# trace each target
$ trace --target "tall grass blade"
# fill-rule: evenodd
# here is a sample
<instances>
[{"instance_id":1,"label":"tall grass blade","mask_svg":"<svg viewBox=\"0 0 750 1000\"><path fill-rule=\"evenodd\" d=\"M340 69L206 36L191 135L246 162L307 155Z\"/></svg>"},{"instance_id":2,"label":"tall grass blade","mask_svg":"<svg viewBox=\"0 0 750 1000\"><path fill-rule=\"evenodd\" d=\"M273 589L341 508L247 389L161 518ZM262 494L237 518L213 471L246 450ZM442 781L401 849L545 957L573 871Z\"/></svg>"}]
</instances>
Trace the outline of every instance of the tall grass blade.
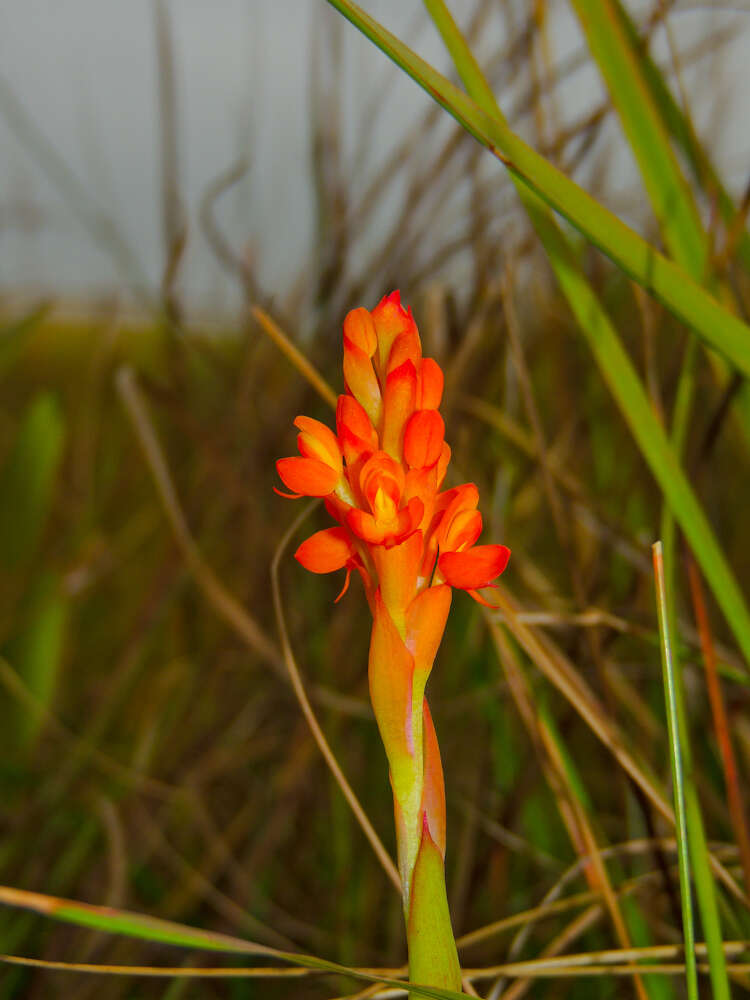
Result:
<instances>
[{"instance_id":1,"label":"tall grass blade","mask_svg":"<svg viewBox=\"0 0 750 1000\"><path fill-rule=\"evenodd\" d=\"M625 133L640 170L664 242L671 256L697 281L704 281L708 257L708 243L695 202L670 145L668 134L642 75L637 58L623 33L611 0L571 0L585 34L591 52L605 80L612 103L618 113Z\"/></svg>"},{"instance_id":2,"label":"tall grass blade","mask_svg":"<svg viewBox=\"0 0 750 1000\"><path fill-rule=\"evenodd\" d=\"M34 579L21 616L21 628L8 643L4 652L17 669L27 689L41 708L45 710L51 709L57 684L69 611L69 601L64 593L60 575L50 572L42 572ZM14 706L5 705L5 711L12 710L8 728L23 748L32 746L44 722L45 711L19 714Z\"/></svg>"},{"instance_id":3,"label":"tall grass blade","mask_svg":"<svg viewBox=\"0 0 750 1000\"><path fill-rule=\"evenodd\" d=\"M671 93L660 70L649 54L648 50L628 12L620 0L609 0L609 6L630 49L649 92L651 100L657 109L664 124L687 159L696 181L705 193L715 200L722 219L731 229L738 221L738 211L731 196L727 191L703 146L696 135L691 123ZM744 223L737 234L736 249L746 268L750 268L750 237Z\"/></svg>"},{"instance_id":4,"label":"tall grass blade","mask_svg":"<svg viewBox=\"0 0 750 1000\"><path fill-rule=\"evenodd\" d=\"M671 148L667 127L652 96L652 88L657 87L664 107L669 92L654 66L649 78L643 73L641 61L629 42L613 0L571 0L583 27L592 52L606 81L612 102L617 110L639 167L665 242L671 254L696 281L716 283L709 272L708 245L696 207ZM671 435L675 456L680 461L686 440L695 385L696 345L690 341L685 354L676 395ZM659 560L667 631L672 632L675 626L674 585L676 534L673 513L665 503L661 523L663 555ZM697 882L698 902L704 926L713 928L720 938L714 885L707 867ZM692 837L699 857L705 852L703 825L689 766L686 810L695 820L691 823ZM681 670L678 651L670 649L670 670L682 719L682 745L687 746L687 726L681 704ZM716 967L714 989L717 996L729 986L721 964Z\"/></svg>"},{"instance_id":5,"label":"tall grass blade","mask_svg":"<svg viewBox=\"0 0 750 1000\"><path fill-rule=\"evenodd\" d=\"M678 856L687 988L689 1000L698 1000L698 988L695 955L695 944L685 790L682 756L682 742L677 704L678 700L672 657L672 650L664 575L662 543L657 541L653 547L653 558L657 592L657 604L661 644L661 651L670 752L670 760L674 792L676 821L675 825L678 848Z\"/></svg>"},{"instance_id":6,"label":"tall grass blade","mask_svg":"<svg viewBox=\"0 0 750 1000\"><path fill-rule=\"evenodd\" d=\"M0 473L0 566L7 569L26 565L32 558L44 528L54 495L55 482L64 444L64 428L63 417L56 399L51 393L44 392L36 395L25 411L12 448Z\"/></svg>"},{"instance_id":7,"label":"tall grass blade","mask_svg":"<svg viewBox=\"0 0 750 1000\"><path fill-rule=\"evenodd\" d=\"M350 0L327 0L421 86L473 136L502 161L512 175L534 192L615 262L621 270L650 292L707 343L722 353L740 372L750 375L750 328L725 308L703 288L693 282L683 269L668 259L512 132L505 123L492 116Z\"/></svg>"},{"instance_id":8,"label":"tall grass blade","mask_svg":"<svg viewBox=\"0 0 750 1000\"><path fill-rule=\"evenodd\" d=\"M591 867L592 888L598 888L601 893L621 947L626 949L631 946L630 929L627 925L622 905L613 888L610 873L602 856L600 844L602 839L598 830L590 799L584 782L546 704L542 700L537 709L540 730L543 741L570 794L576 800L569 803L580 830L583 843L587 849ZM652 990L653 981L649 978L645 980L635 973L634 981L637 997L651 996L653 1000L664 995L663 989Z\"/></svg>"},{"instance_id":9,"label":"tall grass blade","mask_svg":"<svg viewBox=\"0 0 750 1000\"><path fill-rule=\"evenodd\" d=\"M98 930L154 942L207 951L271 957L302 968L345 975L370 983L379 983L436 1000L458 1000L465 995L452 990L409 983L387 975L380 975L375 971L349 967L310 955L284 951L224 934L214 933L174 922L129 911L106 907L0 886L0 904L28 909L54 919Z\"/></svg>"}]
</instances>

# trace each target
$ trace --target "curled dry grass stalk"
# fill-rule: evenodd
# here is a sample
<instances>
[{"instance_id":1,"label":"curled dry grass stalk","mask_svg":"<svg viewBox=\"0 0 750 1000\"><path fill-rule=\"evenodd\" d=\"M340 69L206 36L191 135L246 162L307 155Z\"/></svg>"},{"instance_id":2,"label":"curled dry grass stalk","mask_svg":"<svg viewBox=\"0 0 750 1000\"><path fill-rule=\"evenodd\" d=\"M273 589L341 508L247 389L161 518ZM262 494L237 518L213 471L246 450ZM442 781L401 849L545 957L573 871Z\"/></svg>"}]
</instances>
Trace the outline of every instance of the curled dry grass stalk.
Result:
<instances>
[{"instance_id":1,"label":"curled dry grass stalk","mask_svg":"<svg viewBox=\"0 0 750 1000\"><path fill-rule=\"evenodd\" d=\"M449 876L460 869L456 930L466 993L516 999L552 978L556 995L679 997L685 972L666 728L648 545L658 533L665 496L704 571L702 587L673 557L673 646L679 656L694 788L707 834L702 885L715 884L718 937L695 944L697 974L714 976L719 952L732 992L749 990L746 807L740 800L749 767L741 724L750 697L741 610L705 559L713 544L740 582L750 559L740 483L747 466L747 419L739 380L746 344L730 341L724 368L699 348L683 358L684 327L563 231L568 247L543 214L526 220L499 165L428 101L408 135L380 159L373 137L409 82L359 42L357 59L372 59L373 86L359 141L326 128L326 107L347 86L346 63L329 48L355 43L343 26L321 18L316 96L311 107L321 252L285 295L262 288L249 255L233 245L219 221L245 166L220 171L200 205L201 228L244 299L241 322L217 339L180 301L182 167L175 157L179 113L169 81L180 58L161 10L164 270L160 289L149 289L131 249L5 84L0 85L0 112L150 312L72 315L41 302L0 322L0 681L4 691L1 783L8 818L0 851L1 941L7 964L0 999L72 989L85 1000L103 991L124 995L137 974L139 996L165 996L164 976L201 978L182 995L225 996L221 978L237 976L236 993L274 997L390 996L400 989L356 976L404 977L399 905L389 853L390 804L363 677L365 621L355 597L330 612L334 594L283 565L274 591L289 639L276 640L269 570L285 530L271 494L272 464L294 415L333 403L343 312L398 285L413 303L428 347L447 371L448 434L458 465L493 498L493 533L513 545L512 574L487 619L459 611L430 685L448 774ZM629 3L574 4L588 32L572 55L559 58L547 4L476 4L462 39L443 24L465 90L460 107L484 128L500 108L507 126L604 203L643 206L642 231L673 260L656 255L658 291L684 267L708 292L690 286L679 309L722 318L708 333L714 345L747 314L747 198L732 200L694 124L690 71L698 65L708 92L709 66L732 26L717 19L692 49L673 40L665 66L652 59L651 39L680 25L670 5L656 2L637 26ZM618 122L639 159L643 180L621 203L608 182L607 144ZM569 116L562 90L591 59L618 70L622 87L606 81L593 108ZM682 443L662 430L692 383L694 403L682 408ZM565 185L528 155L521 179ZM288 682L291 647L306 674L296 693ZM627 123L636 106L646 93L650 119ZM658 206L688 186L678 214ZM198 969L204 948L222 952L222 961ZM557 284L550 282L537 232L546 242ZM85 907L74 900L111 901L114 910ZM346 805L341 775L357 793Z\"/></svg>"}]
</instances>

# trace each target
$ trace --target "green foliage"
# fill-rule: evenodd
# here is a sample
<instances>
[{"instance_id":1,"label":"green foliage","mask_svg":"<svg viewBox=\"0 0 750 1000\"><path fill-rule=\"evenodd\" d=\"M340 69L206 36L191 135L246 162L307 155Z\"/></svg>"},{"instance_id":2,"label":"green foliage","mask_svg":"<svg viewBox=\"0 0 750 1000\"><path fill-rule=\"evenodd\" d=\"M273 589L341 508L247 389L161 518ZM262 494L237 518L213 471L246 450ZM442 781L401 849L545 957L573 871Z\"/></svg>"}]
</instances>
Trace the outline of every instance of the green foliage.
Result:
<instances>
[{"instance_id":1,"label":"green foliage","mask_svg":"<svg viewBox=\"0 0 750 1000\"><path fill-rule=\"evenodd\" d=\"M38 545L53 501L56 479L64 444L64 425L58 402L53 394L40 391L25 409L15 440L0 472L0 564L9 569L15 569L30 562Z\"/></svg>"},{"instance_id":2,"label":"green foliage","mask_svg":"<svg viewBox=\"0 0 750 1000\"><path fill-rule=\"evenodd\" d=\"M18 629L11 637L3 650L5 657L17 672L30 696L30 703L27 712L9 712L10 705L5 706L6 725L5 729L6 751L12 753L13 744L27 750L34 742L44 722L44 714L54 708L54 698L63 655L65 634L69 615L69 603L64 593L63 582L59 576L49 571L43 571L35 576L18 614Z\"/></svg>"}]
</instances>

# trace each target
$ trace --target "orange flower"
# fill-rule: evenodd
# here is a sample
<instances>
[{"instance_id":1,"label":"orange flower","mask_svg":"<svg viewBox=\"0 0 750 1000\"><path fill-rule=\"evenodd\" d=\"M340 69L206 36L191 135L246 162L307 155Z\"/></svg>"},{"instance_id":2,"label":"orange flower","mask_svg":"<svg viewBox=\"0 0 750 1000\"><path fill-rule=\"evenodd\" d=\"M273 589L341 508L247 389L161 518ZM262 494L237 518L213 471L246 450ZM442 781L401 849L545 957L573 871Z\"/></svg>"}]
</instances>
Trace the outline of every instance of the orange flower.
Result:
<instances>
[{"instance_id":1,"label":"orange flower","mask_svg":"<svg viewBox=\"0 0 750 1000\"><path fill-rule=\"evenodd\" d=\"M322 497L330 494L342 477L343 467L342 455L337 438L327 426L319 421L303 416L298 416L294 422L301 432L298 436L297 441L301 457L284 458L277 461L277 470L282 481L293 493L284 495L295 498L302 496Z\"/></svg>"},{"instance_id":2,"label":"orange flower","mask_svg":"<svg viewBox=\"0 0 750 1000\"><path fill-rule=\"evenodd\" d=\"M347 590L353 569L361 575L373 617L368 669L370 697L389 763L412 980L461 990L461 977L445 894L444 871L446 814L442 766L435 731L424 692L447 621L453 588L465 590L477 601L487 604L479 592L505 569L511 552L503 545L476 545L482 530L477 488L472 482L442 491L451 452L444 438L445 426L438 409L443 391L443 372L433 359L423 358L419 334L410 310L404 310L395 291L370 311L355 308L344 320L344 378L347 392L338 399L335 434L319 421L297 417L299 456L278 460L277 470L291 497L321 497L336 526L317 532L300 545L295 555L300 564L316 574L346 569L346 580L337 601Z\"/></svg>"},{"instance_id":3,"label":"orange flower","mask_svg":"<svg viewBox=\"0 0 750 1000\"><path fill-rule=\"evenodd\" d=\"M404 310L397 291L385 297L371 313L362 307L349 312L344 322L344 374L347 392L338 399L335 434L321 422L303 416L297 417L299 457L279 459L276 468L291 497L326 497L328 509L340 527L317 533L297 550L296 557L310 571L322 573L344 568L360 570L371 604L377 588L387 589L379 575L402 570L396 552L390 558L378 550L397 547L413 534L418 535L417 593L431 584L444 584L467 591L474 599L486 604L478 591L490 584L506 567L510 553L503 545L476 546L482 525L476 487L469 483L440 493L451 451L444 439L445 424L438 410L443 391L444 375L435 360L423 357L418 331L410 310ZM415 559L416 539L409 554Z\"/></svg>"}]
</instances>

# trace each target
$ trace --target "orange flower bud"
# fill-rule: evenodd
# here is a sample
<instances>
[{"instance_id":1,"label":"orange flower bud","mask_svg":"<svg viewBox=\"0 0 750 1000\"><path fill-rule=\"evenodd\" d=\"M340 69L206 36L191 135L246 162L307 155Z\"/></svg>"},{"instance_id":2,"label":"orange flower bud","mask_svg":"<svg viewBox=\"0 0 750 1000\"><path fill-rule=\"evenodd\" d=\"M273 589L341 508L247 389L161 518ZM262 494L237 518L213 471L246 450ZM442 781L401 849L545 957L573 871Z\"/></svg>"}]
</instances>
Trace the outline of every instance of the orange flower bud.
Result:
<instances>
[{"instance_id":1,"label":"orange flower bud","mask_svg":"<svg viewBox=\"0 0 750 1000\"><path fill-rule=\"evenodd\" d=\"M366 308L360 307L349 312L346 317L343 324L344 336L361 350L370 358L374 354L378 342L373 318Z\"/></svg>"},{"instance_id":2,"label":"orange flower bud","mask_svg":"<svg viewBox=\"0 0 750 1000\"><path fill-rule=\"evenodd\" d=\"M410 418L407 424L404 437L404 457L410 468L429 468L437 463L441 455L444 439L444 422L437 410L417 410Z\"/></svg>"}]
</instances>

